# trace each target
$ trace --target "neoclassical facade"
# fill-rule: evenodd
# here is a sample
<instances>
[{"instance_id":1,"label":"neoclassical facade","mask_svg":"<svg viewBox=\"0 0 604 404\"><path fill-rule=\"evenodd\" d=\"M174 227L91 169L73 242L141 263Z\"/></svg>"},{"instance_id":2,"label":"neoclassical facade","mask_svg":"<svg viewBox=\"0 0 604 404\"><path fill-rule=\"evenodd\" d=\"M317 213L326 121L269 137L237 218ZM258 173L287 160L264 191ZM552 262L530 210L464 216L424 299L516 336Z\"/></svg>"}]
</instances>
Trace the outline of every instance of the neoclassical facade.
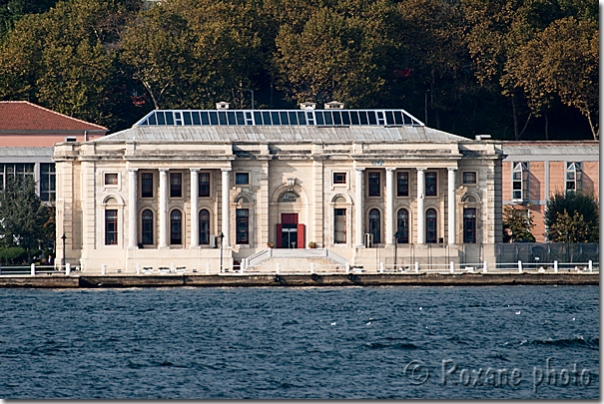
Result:
<instances>
[{"instance_id":1,"label":"neoclassical facade","mask_svg":"<svg viewBox=\"0 0 604 404\"><path fill-rule=\"evenodd\" d=\"M503 157L500 143L488 140L473 140L429 128L403 110L346 110L335 104L326 104L326 109L278 110L155 110L128 129L93 141L56 144L53 158L57 168L57 255L88 272L99 272L101 267L131 272L137 267L176 267L218 273L221 261L224 268L250 264L250 257L258 257L265 249L298 249L299 257L316 252L315 247L354 266L394 265L395 256L398 262L494 262L493 244L501 242L501 170ZM61 235L66 234L66 251L62 251Z\"/></svg>"}]
</instances>

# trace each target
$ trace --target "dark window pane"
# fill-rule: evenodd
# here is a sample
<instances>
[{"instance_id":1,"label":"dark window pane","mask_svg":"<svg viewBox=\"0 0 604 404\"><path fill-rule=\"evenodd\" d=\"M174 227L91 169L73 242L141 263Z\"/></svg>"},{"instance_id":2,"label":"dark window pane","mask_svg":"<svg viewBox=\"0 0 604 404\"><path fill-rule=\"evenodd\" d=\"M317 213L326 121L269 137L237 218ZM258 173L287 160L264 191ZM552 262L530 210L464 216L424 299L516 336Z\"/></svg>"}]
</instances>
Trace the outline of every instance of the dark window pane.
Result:
<instances>
[{"instance_id":1,"label":"dark window pane","mask_svg":"<svg viewBox=\"0 0 604 404\"><path fill-rule=\"evenodd\" d=\"M350 125L350 113L347 111L342 111L342 124L345 125Z\"/></svg>"},{"instance_id":2,"label":"dark window pane","mask_svg":"<svg viewBox=\"0 0 604 404\"><path fill-rule=\"evenodd\" d=\"M409 190L408 173L406 172L400 172L398 173L397 174L397 196L409 196Z\"/></svg>"},{"instance_id":3,"label":"dark window pane","mask_svg":"<svg viewBox=\"0 0 604 404\"><path fill-rule=\"evenodd\" d=\"M210 113L209 111L210 124L213 125L218 125L219 121L217 112L213 111L211 111Z\"/></svg>"},{"instance_id":4,"label":"dark window pane","mask_svg":"<svg viewBox=\"0 0 604 404\"><path fill-rule=\"evenodd\" d=\"M369 184L368 190L369 188L369 196L380 196L381 194L380 177L380 173L378 172L369 172L368 175Z\"/></svg>"},{"instance_id":5,"label":"dark window pane","mask_svg":"<svg viewBox=\"0 0 604 404\"><path fill-rule=\"evenodd\" d=\"M157 119L155 113L154 113L148 118L149 125L157 125Z\"/></svg>"},{"instance_id":6,"label":"dark window pane","mask_svg":"<svg viewBox=\"0 0 604 404\"><path fill-rule=\"evenodd\" d=\"M373 243L377 244L381 243L380 234L381 236L380 221L380 212L376 209L372 209L369 214L369 233L373 235Z\"/></svg>"},{"instance_id":7,"label":"dark window pane","mask_svg":"<svg viewBox=\"0 0 604 404\"><path fill-rule=\"evenodd\" d=\"M437 243L437 228L436 211L433 209L429 209L426 213L426 243Z\"/></svg>"},{"instance_id":8,"label":"dark window pane","mask_svg":"<svg viewBox=\"0 0 604 404\"><path fill-rule=\"evenodd\" d=\"M354 111L350 111L350 113L351 123L354 125L359 125L360 121L359 120L358 112Z\"/></svg>"},{"instance_id":9,"label":"dark window pane","mask_svg":"<svg viewBox=\"0 0 604 404\"><path fill-rule=\"evenodd\" d=\"M226 126L227 124L227 116L226 112L222 111L219 111L218 114L219 125Z\"/></svg>"},{"instance_id":10,"label":"dark window pane","mask_svg":"<svg viewBox=\"0 0 604 404\"><path fill-rule=\"evenodd\" d=\"M323 112L321 111L315 111L316 126L317 125L324 125L324 121Z\"/></svg>"},{"instance_id":11,"label":"dark window pane","mask_svg":"<svg viewBox=\"0 0 604 404\"><path fill-rule=\"evenodd\" d=\"M280 125L279 113L278 111L274 111L272 112L271 113L271 117L273 125Z\"/></svg>"},{"instance_id":12,"label":"dark window pane","mask_svg":"<svg viewBox=\"0 0 604 404\"><path fill-rule=\"evenodd\" d=\"M171 173L170 176L170 197L182 197L182 174L180 173Z\"/></svg>"},{"instance_id":13,"label":"dark window pane","mask_svg":"<svg viewBox=\"0 0 604 404\"><path fill-rule=\"evenodd\" d=\"M297 113L295 112L289 112L289 124L292 125L298 125L297 118Z\"/></svg>"},{"instance_id":14,"label":"dark window pane","mask_svg":"<svg viewBox=\"0 0 604 404\"><path fill-rule=\"evenodd\" d=\"M170 215L170 244L178 245L182 245L182 213L178 210L173 210Z\"/></svg>"},{"instance_id":15,"label":"dark window pane","mask_svg":"<svg viewBox=\"0 0 604 404\"><path fill-rule=\"evenodd\" d=\"M209 116L208 112L201 112L200 114L201 120L201 125L206 126L210 124ZM197 114L193 114L194 123L197 125L199 125L200 124L199 122L195 123Z\"/></svg>"},{"instance_id":16,"label":"dark window pane","mask_svg":"<svg viewBox=\"0 0 604 404\"><path fill-rule=\"evenodd\" d=\"M249 213L248 209L236 209L236 244L249 244Z\"/></svg>"},{"instance_id":17,"label":"dark window pane","mask_svg":"<svg viewBox=\"0 0 604 404\"><path fill-rule=\"evenodd\" d=\"M386 111L385 114L386 120L386 124L389 125L394 125L394 120L393 116L392 111Z\"/></svg>"},{"instance_id":18,"label":"dark window pane","mask_svg":"<svg viewBox=\"0 0 604 404\"><path fill-rule=\"evenodd\" d=\"M272 125L271 117L269 112L262 112L263 121L263 125Z\"/></svg>"},{"instance_id":19,"label":"dark window pane","mask_svg":"<svg viewBox=\"0 0 604 404\"><path fill-rule=\"evenodd\" d=\"M297 112L298 117L298 121L300 125L305 125L306 123L306 119L305 115L303 111L298 111L300 112Z\"/></svg>"},{"instance_id":20,"label":"dark window pane","mask_svg":"<svg viewBox=\"0 0 604 404\"><path fill-rule=\"evenodd\" d=\"M199 212L199 244L206 245L210 243L210 218L209 211L204 209Z\"/></svg>"},{"instance_id":21,"label":"dark window pane","mask_svg":"<svg viewBox=\"0 0 604 404\"><path fill-rule=\"evenodd\" d=\"M409 243L409 220L408 211L405 209L400 209L397 216L397 231L396 238L398 243Z\"/></svg>"},{"instance_id":22,"label":"dark window pane","mask_svg":"<svg viewBox=\"0 0 604 404\"><path fill-rule=\"evenodd\" d=\"M394 111L394 116L396 125L403 125L404 122L403 121L402 113L399 111Z\"/></svg>"},{"instance_id":23,"label":"dark window pane","mask_svg":"<svg viewBox=\"0 0 604 404\"><path fill-rule=\"evenodd\" d=\"M188 126L190 126L192 124L191 117L191 113L189 112L183 112L183 116L184 124Z\"/></svg>"},{"instance_id":24,"label":"dark window pane","mask_svg":"<svg viewBox=\"0 0 604 404\"><path fill-rule=\"evenodd\" d=\"M118 227L117 210L105 210L105 245L116 245L118 241L118 230L117 232Z\"/></svg>"},{"instance_id":25,"label":"dark window pane","mask_svg":"<svg viewBox=\"0 0 604 404\"><path fill-rule=\"evenodd\" d=\"M199 195L197 196L202 197L209 197L210 195L210 173L199 173L198 178L198 184L199 192L198 190Z\"/></svg>"},{"instance_id":26,"label":"dark window pane","mask_svg":"<svg viewBox=\"0 0 604 404\"><path fill-rule=\"evenodd\" d=\"M367 111L369 122L370 125L376 125L377 123L375 112L376 111Z\"/></svg>"},{"instance_id":27,"label":"dark window pane","mask_svg":"<svg viewBox=\"0 0 604 404\"><path fill-rule=\"evenodd\" d=\"M173 113L171 112L165 112L166 120L167 125L174 125Z\"/></svg>"},{"instance_id":28,"label":"dark window pane","mask_svg":"<svg viewBox=\"0 0 604 404\"><path fill-rule=\"evenodd\" d=\"M435 172L426 172L425 177L425 192L426 196L436 196L437 194L437 173Z\"/></svg>"},{"instance_id":29,"label":"dark window pane","mask_svg":"<svg viewBox=\"0 0 604 404\"><path fill-rule=\"evenodd\" d=\"M254 111L253 117L254 116L255 125L263 125L262 116L261 112L257 111Z\"/></svg>"},{"instance_id":30,"label":"dark window pane","mask_svg":"<svg viewBox=\"0 0 604 404\"><path fill-rule=\"evenodd\" d=\"M161 112L157 111L156 114L158 122L158 125L165 125L165 117L164 112Z\"/></svg>"},{"instance_id":31,"label":"dark window pane","mask_svg":"<svg viewBox=\"0 0 604 404\"><path fill-rule=\"evenodd\" d=\"M142 234L142 244L147 245L153 245L153 215L152 211L148 210L144 210L142 214L141 222Z\"/></svg>"},{"instance_id":32,"label":"dark window pane","mask_svg":"<svg viewBox=\"0 0 604 404\"><path fill-rule=\"evenodd\" d=\"M243 112L241 111L237 111L236 114L237 125L245 125L245 121Z\"/></svg>"},{"instance_id":33,"label":"dark window pane","mask_svg":"<svg viewBox=\"0 0 604 404\"><path fill-rule=\"evenodd\" d=\"M141 176L141 197L146 198L152 198L153 196L153 174L151 173L142 173Z\"/></svg>"},{"instance_id":34,"label":"dark window pane","mask_svg":"<svg viewBox=\"0 0 604 404\"><path fill-rule=\"evenodd\" d=\"M249 184L249 173L236 173L236 184L238 185L242 185Z\"/></svg>"},{"instance_id":35,"label":"dark window pane","mask_svg":"<svg viewBox=\"0 0 604 404\"><path fill-rule=\"evenodd\" d=\"M228 111L227 113L228 125L236 125L235 113L232 111Z\"/></svg>"},{"instance_id":36,"label":"dark window pane","mask_svg":"<svg viewBox=\"0 0 604 404\"><path fill-rule=\"evenodd\" d=\"M339 243L346 243L346 209L336 208L338 209L334 209L335 222L334 225L334 243L338 244Z\"/></svg>"},{"instance_id":37,"label":"dark window pane","mask_svg":"<svg viewBox=\"0 0 604 404\"><path fill-rule=\"evenodd\" d=\"M476 172L463 172L463 183L466 184L476 184Z\"/></svg>"},{"instance_id":38,"label":"dark window pane","mask_svg":"<svg viewBox=\"0 0 604 404\"><path fill-rule=\"evenodd\" d=\"M289 125L288 113L285 111L281 111L280 114L280 120L282 125Z\"/></svg>"},{"instance_id":39,"label":"dark window pane","mask_svg":"<svg viewBox=\"0 0 604 404\"><path fill-rule=\"evenodd\" d=\"M336 184L346 184L346 173L334 173L333 176L333 183Z\"/></svg>"},{"instance_id":40,"label":"dark window pane","mask_svg":"<svg viewBox=\"0 0 604 404\"><path fill-rule=\"evenodd\" d=\"M463 224L464 232L464 243L476 243L476 208L464 208L464 215L463 213L464 221L464 226Z\"/></svg>"},{"instance_id":41,"label":"dark window pane","mask_svg":"<svg viewBox=\"0 0 604 404\"><path fill-rule=\"evenodd\" d=\"M365 111L360 111L358 112L359 116L361 125L367 125L368 123L367 112Z\"/></svg>"},{"instance_id":42,"label":"dark window pane","mask_svg":"<svg viewBox=\"0 0 604 404\"><path fill-rule=\"evenodd\" d=\"M324 112L325 125L333 125L332 113L331 111L328 111Z\"/></svg>"}]
</instances>

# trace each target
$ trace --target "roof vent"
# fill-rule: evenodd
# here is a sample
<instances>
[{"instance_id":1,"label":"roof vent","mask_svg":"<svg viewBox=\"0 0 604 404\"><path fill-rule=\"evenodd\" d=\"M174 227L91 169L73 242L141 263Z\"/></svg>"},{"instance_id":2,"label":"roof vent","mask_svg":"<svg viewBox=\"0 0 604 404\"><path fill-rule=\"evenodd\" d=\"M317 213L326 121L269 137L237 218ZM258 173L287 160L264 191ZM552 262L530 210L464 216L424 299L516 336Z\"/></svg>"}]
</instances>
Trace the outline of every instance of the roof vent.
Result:
<instances>
[{"instance_id":1,"label":"roof vent","mask_svg":"<svg viewBox=\"0 0 604 404\"><path fill-rule=\"evenodd\" d=\"M324 109L342 109L344 108L344 104L336 101L330 101L332 102L326 103L324 105Z\"/></svg>"},{"instance_id":2,"label":"roof vent","mask_svg":"<svg viewBox=\"0 0 604 404\"><path fill-rule=\"evenodd\" d=\"M491 137L491 135L489 134L478 134L480 135L475 135L475 140L478 141L485 139L490 139Z\"/></svg>"},{"instance_id":3,"label":"roof vent","mask_svg":"<svg viewBox=\"0 0 604 404\"><path fill-rule=\"evenodd\" d=\"M67 142L77 142L77 137L73 136L68 136L64 138L64 141Z\"/></svg>"},{"instance_id":4,"label":"roof vent","mask_svg":"<svg viewBox=\"0 0 604 404\"><path fill-rule=\"evenodd\" d=\"M300 104L300 108L303 110L314 110L316 107L316 103L310 102L304 102Z\"/></svg>"},{"instance_id":5,"label":"roof vent","mask_svg":"<svg viewBox=\"0 0 604 404\"><path fill-rule=\"evenodd\" d=\"M216 109L219 110L228 110L229 108L229 103L223 101L221 102L216 103Z\"/></svg>"}]
</instances>

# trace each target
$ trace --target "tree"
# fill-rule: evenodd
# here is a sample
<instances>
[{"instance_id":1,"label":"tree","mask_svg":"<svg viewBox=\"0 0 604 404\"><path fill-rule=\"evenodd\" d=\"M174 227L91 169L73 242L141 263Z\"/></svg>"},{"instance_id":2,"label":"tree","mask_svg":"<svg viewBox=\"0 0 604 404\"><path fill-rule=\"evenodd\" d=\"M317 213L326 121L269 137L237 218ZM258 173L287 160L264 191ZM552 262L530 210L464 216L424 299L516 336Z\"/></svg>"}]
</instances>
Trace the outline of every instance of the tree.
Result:
<instances>
[{"instance_id":1,"label":"tree","mask_svg":"<svg viewBox=\"0 0 604 404\"><path fill-rule=\"evenodd\" d=\"M579 243L586 242L597 242L599 239L599 204L596 196L579 192L569 192L565 193L558 193L548 200L545 213L545 224L547 228L547 235L549 240L555 242Z\"/></svg>"},{"instance_id":2,"label":"tree","mask_svg":"<svg viewBox=\"0 0 604 404\"><path fill-rule=\"evenodd\" d=\"M535 242L535 238L530 231L534 227L533 218L527 214L528 209L524 208L518 208L511 205L506 205L504 208L503 217L504 237L505 241L511 240L513 242ZM507 229L511 230L509 234L504 232Z\"/></svg>"},{"instance_id":3,"label":"tree","mask_svg":"<svg viewBox=\"0 0 604 404\"><path fill-rule=\"evenodd\" d=\"M49 210L42 203L36 192L34 177L13 177L9 176L6 180L6 187L0 194L0 246L7 248L20 248L27 252L28 261L31 261L31 257L40 249L41 243L45 242L48 235L46 224L49 220Z\"/></svg>"}]
</instances>

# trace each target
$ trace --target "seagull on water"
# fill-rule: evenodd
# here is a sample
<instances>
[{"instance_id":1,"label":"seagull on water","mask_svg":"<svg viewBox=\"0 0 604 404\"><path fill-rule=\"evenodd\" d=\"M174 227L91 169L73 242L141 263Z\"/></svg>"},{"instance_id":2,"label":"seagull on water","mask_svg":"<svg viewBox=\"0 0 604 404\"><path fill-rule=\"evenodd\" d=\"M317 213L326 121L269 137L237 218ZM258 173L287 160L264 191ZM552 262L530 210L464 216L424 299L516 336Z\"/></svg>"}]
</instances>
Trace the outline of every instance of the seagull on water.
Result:
<instances>
[{"instance_id":1,"label":"seagull on water","mask_svg":"<svg viewBox=\"0 0 604 404\"><path fill-rule=\"evenodd\" d=\"M521 314L521 311L520 310L515 313L516 314L518 315Z\"/></svg>"}]
</instances>

